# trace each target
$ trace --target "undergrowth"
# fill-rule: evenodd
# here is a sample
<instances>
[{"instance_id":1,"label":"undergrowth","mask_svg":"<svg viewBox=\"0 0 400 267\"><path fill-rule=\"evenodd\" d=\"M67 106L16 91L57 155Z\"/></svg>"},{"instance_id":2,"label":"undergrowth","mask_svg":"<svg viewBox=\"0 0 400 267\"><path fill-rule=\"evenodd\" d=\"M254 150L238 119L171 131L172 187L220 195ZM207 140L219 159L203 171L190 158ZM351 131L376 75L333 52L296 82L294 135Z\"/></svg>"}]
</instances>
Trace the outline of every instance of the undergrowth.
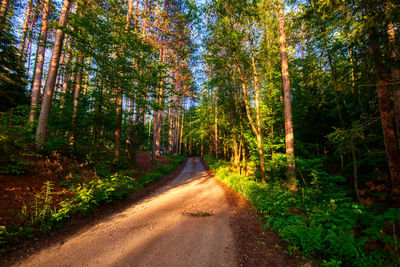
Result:
<instances>
[{"instance_id":1,"label":"undergrowth","mask_svg":"<svg viewBox=\"0 0 400 267\"><path fill-rule=\"evenodd\" d=\"M65 186L69 185L69 190L73 192L73 196L59 203L57 208L50 206L54 185L49 181L44 184L40 193L36 195L33 203L32 212L28 213L26 205L23 206L20 216L24 217L24 224L17 226L7 228L4 226L0 226L0 251L4 251L7 244L17 243L22 240L31 238L41 233L45 233L54 228L60 227L69 220L76 214L84 214L89 212L95 207L105 203L109 203L127 196L142 189L147 185L162 178L162 177L176 169L183 160L183 156L175 154L168 157L170 162L168 166L162 165L157 165L155 172L146 174L138 180L134 178L135 172L126 170L102 177L96 176L95 179L82 183L76 183L74 180Z\"/></svg>"},{"instance_id":2,"label":"undergrowth","mask_svg":"<svg viewBox=\"0 0 400 267\"><path fill-rule=\"evenodd\" d=\"M306 257L313 257L319 259L322 266L399 266L399 245L398 234L400 230L400 209L388 208L376 205L367 207L354 201L347 196L347 191L341 184L345 178L338 176L331 176L321 170L315 169L303 178L312 182L306 186L299 186L299 190L295 192L288 190L287 185L280 179L272 179L263 184L255 181L254 177L242 176L232 171L228 163L207 159L210 168L215 171L215 176L233 189L246 197L262 215L265 222L265 229L269 228L277 232L288 244L287 253L292 254L300 252Z\"/></svg>"}]
</instances>

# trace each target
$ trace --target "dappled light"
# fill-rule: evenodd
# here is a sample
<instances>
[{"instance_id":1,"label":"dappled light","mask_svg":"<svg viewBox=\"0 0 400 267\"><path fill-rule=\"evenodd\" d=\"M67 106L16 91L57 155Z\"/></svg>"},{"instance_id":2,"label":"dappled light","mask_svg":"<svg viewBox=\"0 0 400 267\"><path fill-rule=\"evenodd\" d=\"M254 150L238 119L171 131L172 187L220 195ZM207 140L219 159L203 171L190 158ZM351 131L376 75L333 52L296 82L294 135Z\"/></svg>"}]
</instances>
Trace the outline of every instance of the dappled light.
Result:
<instances>
[{"instance_id":1,"label":"dappled light","mask_svg":"<svg viewBox=\"0 0 400 267\"><path fill-rule=\"evenodd\" d=\"M400 1L248 0L0 0L0 265L47 266L363 266L400 266Z\"/></svg>"}]
</instances>

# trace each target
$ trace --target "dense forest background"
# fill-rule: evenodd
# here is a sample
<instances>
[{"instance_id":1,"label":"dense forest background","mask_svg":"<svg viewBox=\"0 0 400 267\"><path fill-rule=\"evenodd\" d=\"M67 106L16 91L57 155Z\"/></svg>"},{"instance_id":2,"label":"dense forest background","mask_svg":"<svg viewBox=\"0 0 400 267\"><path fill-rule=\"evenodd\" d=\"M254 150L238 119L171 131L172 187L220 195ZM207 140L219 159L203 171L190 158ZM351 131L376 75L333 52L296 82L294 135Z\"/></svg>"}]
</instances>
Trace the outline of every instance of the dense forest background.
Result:
<instances>
[{"instance_id":1,"label":"dense forest background","mask_svg":"<svg viewBox=\"0 0 400 267\"><path fill-rule=\"evenodd\" d=\"M293 202L287 203L288 216L297 216L308 235L307 242L298 228L280 234L304 251L313 246L311 253L324 254L329 246L326 264L385 264L398 262L400 183L400 95L399 32L400 5L395 0L343 1L309 0L290 1L274 0L241 1L223 0L201 2L177 0L154 1L142 0L79 0L75 1L27 0L1 0L0 21L0 160L3 175L26 175L44 157L54 158L60 155L93 165L107 158L108 168L96 168L96 175L105 176L110 172L136 164L139 153L150 152L153 164L165 154L205 157L218 174L218 168L223 165L241 181L251 181L261 188L277 188L273 207L278 209L279 195L295 197ZM321 223L331 232L321 232L319 236L336 235L329 241L315 241L312 237ZM313 222L318 210L329 210L330 216ZM332 230L326 225L334 216L341 226ZM350 243L355 247L339 249L341 243ZM271 219L270 223L279 229L279 223ZM307 229L316 223L314 230Z\"/></svg>"}]
</instances>

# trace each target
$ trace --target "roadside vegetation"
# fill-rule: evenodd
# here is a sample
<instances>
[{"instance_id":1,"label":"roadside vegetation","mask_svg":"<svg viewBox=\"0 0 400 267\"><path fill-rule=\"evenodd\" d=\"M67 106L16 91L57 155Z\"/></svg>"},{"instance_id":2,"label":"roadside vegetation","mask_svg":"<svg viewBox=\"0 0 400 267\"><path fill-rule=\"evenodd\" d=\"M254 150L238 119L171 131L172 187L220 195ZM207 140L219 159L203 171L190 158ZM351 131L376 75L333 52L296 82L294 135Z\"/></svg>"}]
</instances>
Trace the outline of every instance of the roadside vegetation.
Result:
<instances>
[{"instance_id":1,"label":"roadside vegetation","mask_svg":"<svg viewBox=\"0 0 400 267\"><path fill-rule=\"evenodd\" d=\"M337 1L315 0L210 0L202 1L180 0L117 0L103 1L81 0L1 0L0 11L0 207L1 241L3 245L57 227L77 214L89 212L94 206L125 197L172 170L183 158L174 154L206 157L219 178L249 199L265 218L266 227L274 229L290 244L288 254L300 251L305 255L317 258L324 266L398 266L400 249L400 41L400 3L393 0L359 0ZM15 192L22 192L19 199L15 198Z\"/></svg>"},{"instance_id":2,"label":"roadside vegetation","mask_svg":"<svg viewBox=\"0 0 400 267\"><path fill-rule=\"evenodd\" d=\"M389 208L376 204L367 207L352 199L351 194L344 184L345 180L342 176L330 175L321 168L314 167L319 165L317 161L312 162L311 168L302 170L304 181L300 183L297 191L288 190L287 184L281 179L271 179L265 184L259 183L254 176L245 176L235 172L230 163L219 160L208 158L207 161L211 169L215 172L215 176L234 190L245 196L262 216L265 223L264 229L271 229L277 232L289 245L286 251L290 256L300 253L307 258L315 258L323 266L394 266L400 263L398 258L399 248L398 238L393 230L400 221L400 208Z\"/></svg>"},{"instance_id":3,"label":"roadside vegetation","mask_svg":"<svg viewBox=\"0 0 400 267\"><path fill-rule=\"evenodd\" d=\"M122 199L142 189L149 184L162 178L177 168L183 161L183 156L176 154L172 154L160 157L156 164L152 164L150 152L138 152L138 158L135 163L124 157L115 162L113 152L101 151L88 151L80 150L80 154L62 154L57 149L59 144L52 144L56 147L47 146L47 150L40 153L34 152L34 137L30 125L26 123L26 115L24 107L20 107L0 115L1 156L0 160L2 169L1 179L3 192L9 194L3 196L1 220L5 225L0 225L0 251L6 251L7 246L43 234L60 227L65 223L74 219L74 216L82 216L100 205Z\"/></svg>"}]
</instances>

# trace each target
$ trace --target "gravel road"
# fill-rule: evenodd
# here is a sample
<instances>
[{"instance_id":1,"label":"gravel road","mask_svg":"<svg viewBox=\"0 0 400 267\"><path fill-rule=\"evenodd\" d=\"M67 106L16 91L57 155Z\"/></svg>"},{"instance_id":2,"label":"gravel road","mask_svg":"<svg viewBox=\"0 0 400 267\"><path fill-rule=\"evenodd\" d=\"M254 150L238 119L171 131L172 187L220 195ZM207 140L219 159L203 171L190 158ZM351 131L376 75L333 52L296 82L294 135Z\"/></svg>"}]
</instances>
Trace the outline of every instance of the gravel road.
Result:
<instances>
[{"instance_id":1,"label":"gravel road","mask_svg":"<svg viewBox=\"0 0 400 267\"><path fill-rule=\"evenodd\" d=\"M233 231L230 225L230 217L233 216L230 202L226 199L226 193L214 179L208 175L199 158L190 158L179 175L172 181L141 201L114 215L105 219L88 229L71 237L65 241L34 254L16 266L133 266L227 266L232 267L237 266L237 259Z\"/></svg>"}]
</instances>

